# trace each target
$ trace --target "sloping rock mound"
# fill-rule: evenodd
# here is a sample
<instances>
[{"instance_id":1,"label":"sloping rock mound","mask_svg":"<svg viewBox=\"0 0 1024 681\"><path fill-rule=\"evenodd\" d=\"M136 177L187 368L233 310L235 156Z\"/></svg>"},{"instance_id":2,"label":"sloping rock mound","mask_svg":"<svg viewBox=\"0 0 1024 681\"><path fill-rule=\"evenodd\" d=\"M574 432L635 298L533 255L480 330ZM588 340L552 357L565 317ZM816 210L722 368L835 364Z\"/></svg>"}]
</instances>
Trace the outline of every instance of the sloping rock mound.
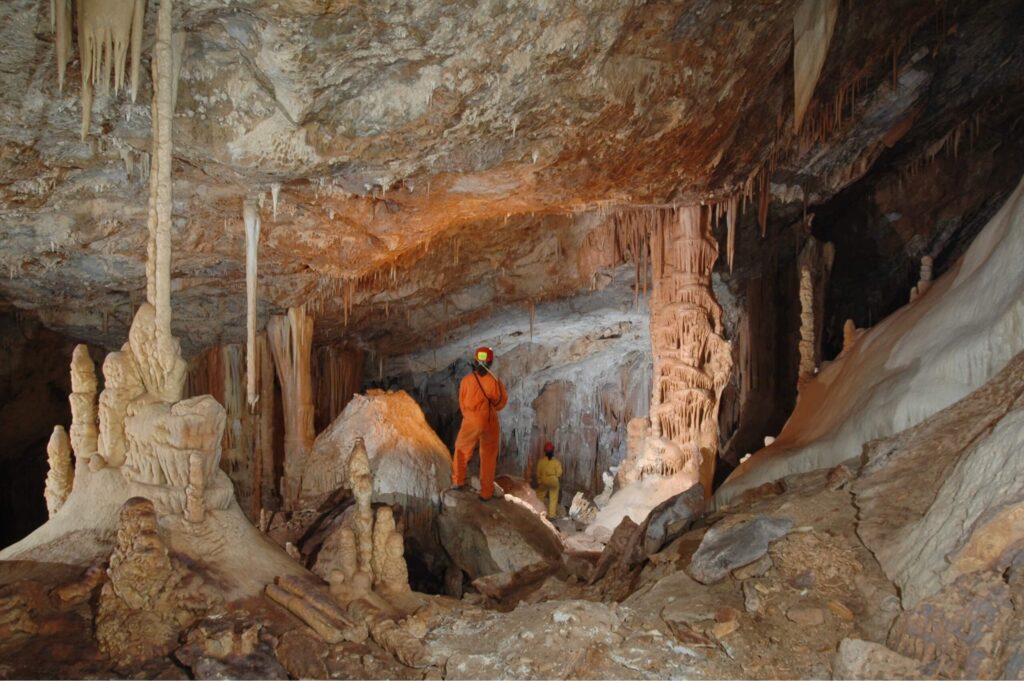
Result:
<instances>
[{"instance_id":1,"label":"sloping rock mound","mask_svg":"<svg viewBox=\"0 0 1024 681\"><path fill-rule=\"evenodd\" d=\"M401 505L407 512L407 522L428 529L436 512L440 493L449 486L451 475L451 456L448 449L427 423L418 404L404 391L369 390L365 395L356 395L341 414L315 441L302 477L300 503L306 507L315 507L338 488L350 488L348 477L348 459L357 438L363 438L374 479L373 502Z\"/></svg>"},{"instance_id":2,"label":"sloping rock mound","mask_svg":"<svg viewBox=\"0 0 1024 681\"><path fill-rule=\"evenodd\" d=\"M859 455L864 444L873 439L892 435L915 425L961 399L996 375L1024 346L1024 268L1019 267L1024 255L1024 184L1023 180L957 263L924 294L860 336L843 353L840 359L822 368L816 378L801 385L797 406L777 440L737 468L714 497L720 507L746 490L788 475L836 465Z\"/></svg>"},{"instance_id":3,"label":"sloping rock mound","mask_svg":"<svg viewBox=\"0 0 1024 681\"><path fill-rule=\"evenodd\" d=\"M893 437L873 442L866 448L864 469L853 487L859 512L858 534L875 555L886 574L900 587L904 605L909 608L965 573L987 569L1004 570L1016 551L1024 550L1024 462L1018 453L1024 444L1024 352L988 384L914 428ZM909 476L913 476L914 485L905 485Z\"/></svg>"},{"instance_id":4,"label":"sloping rock mound","mask_svg":"<svg viewBox=\"0 0 1024 681\"><path fill-rule=\"evenodd\" d=\"M502 572L513 573L533 564L545 561L557 562L561 559L562 545L555 531L536 514L520 504L495 498L487 502L481 501L475 493L452 490L444 494L439 522L440 541L453 563L473 579Z\"/></svg>"}]
</instances>

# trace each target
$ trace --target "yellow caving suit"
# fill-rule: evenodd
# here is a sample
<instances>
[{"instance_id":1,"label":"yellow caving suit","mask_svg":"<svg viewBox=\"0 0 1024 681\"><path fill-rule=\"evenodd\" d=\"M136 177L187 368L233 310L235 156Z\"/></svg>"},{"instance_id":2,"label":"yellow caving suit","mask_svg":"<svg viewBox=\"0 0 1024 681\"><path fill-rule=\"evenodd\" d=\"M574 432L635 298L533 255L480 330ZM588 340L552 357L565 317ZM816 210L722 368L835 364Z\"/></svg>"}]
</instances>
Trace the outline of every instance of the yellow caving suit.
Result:
<instances>
[{"instance_id":1,"label":"yellow caving suit","mask_svg":"<svg viewBox=\"0 0 1024 681\"><path fill-rule=\"evenodd\" d=\"M542 502L547 498L548 518L555 518L557 513L559 499L560 479L563 474L562 464L556 459L543 456L538 463L537 468L538 489L537 493Z\"/></svg>"}]
</instances>

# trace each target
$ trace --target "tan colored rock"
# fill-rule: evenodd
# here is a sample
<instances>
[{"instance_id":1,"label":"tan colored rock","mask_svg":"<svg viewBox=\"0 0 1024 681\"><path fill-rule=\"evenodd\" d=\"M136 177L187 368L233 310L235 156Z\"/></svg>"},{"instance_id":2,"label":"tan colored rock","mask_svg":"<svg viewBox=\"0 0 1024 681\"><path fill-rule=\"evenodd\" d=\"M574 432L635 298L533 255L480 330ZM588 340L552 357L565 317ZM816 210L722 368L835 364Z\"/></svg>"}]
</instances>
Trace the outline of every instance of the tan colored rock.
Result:
<instances>
[{"instance_id":1,"label":"tan colored rock","mask_svg":"<svg viewBox=\"0 0 1024 681\"><path fill-rule=\"evenodd\" d=\"M855 618L854 613L844 604L831 598L826 604L827 607L836 617L845 622L853 622Z\"/></svg>"},{"instance_id":2,"label":"tan colored rock","mask_svg":"<svg viewBox=\"0 0 1024 681\"><path fill-rule=\"evenodd\" d=\"M71 365L71 376L72 392L69 398L72 416L72 421L69 434L72 448L77 458L86 463L97 451L97 441L98 435L96 398L97 382L94 364L89 354L87 346L80 344L74 349Z\"/></svg>"},{"instance_id":3,"label":"tan colored rock","mask_svg":"<svg viewBox=\"0 0 1024 681\"><path fill-rule=\"evenodd\" d=\"M49 470L46 479L44 493L49 517L53 517L60 509L70 494L72 489L74 474L71 458L71 445L67 434L63 427L58 425L54 429L47 446L47 451Z\"/></svg>"},{"instance_id":4,"label":"tan colored rock","mask_svg":"<svg viewBox=\"0 0 1024 681\"><path fill-rule=\"evenodd\" d=\"M819 608L807 606L796 606L789 608L786 612L786 617L791 621L801 625L809 627L814 626L819 626L825 622L824 612Z\"/></svg>"},{"instance_id":5,"label":"tan colored rock","mask_svg":"<svg viewBox=\"0 0 1024 681\"><path fill-rule=\"evenodd\" d=\"M124 423L128 406L133 401L146 393L134 361L130 347L126 344L122 350L108 353L103 364L104 388L99 398L99 426L98 447L101 454L110 466L121 466L125 462L128 446Z\"/></svg>"},{"instance_id":6,"label":"tan colored rock","mask_svg":"<svg viewBox=\"0 0 1024 681\"><path fill-rule=\"evenodd\" d=\"M879 643L855 639L843 639L833 660L833 679L915 679L930 678L922 671L920 663L893 651Z\"/></svg>"},{"instance_id":7,"label":"tan colored rock","mask_svg":"<svg viewBox=\"0 0 1024 681\"><path fill-rule=\"evenodd\" d=\"M377 508L373 532L373 545L371 561L372 572L375 585L382 583L385 566L388 554L387 542L396 528L393 511L388 505Z\"/></svg>"},{"instance_id":8,"label":"tan colored rock","mask_svg":"<svg viewBox=\"0 0 1024 681\"><path fill-rule=\"evenodd\" d=\"M740 627L740 622L736 619L722 622L717 622L712 626L711 631L715 638L721 639L737 631Z\"/></svg>"},{"instance_id":9,"label":"tan colored rock","mask_svg":"<svg viewBox=\"0 0 1024 681\"><path fill-rule=\"evenodd\" d=\"M362 439L357 438L349 459L349 478L356 501L354 526L358 559L358 569L373 575L373 529L374 517L372 506L373 480L368 457Z\"/></svg>"},{"instance_id":10,"label":"tan colored rock","mask_svg":"<svg viewBox=\"0 0 1024 681\"><path fill-rule=\"evenodd\" d=\"M127 501L122 508L116 549L111 556L108 572L109 580L102 588L96 620L96 636L101 650L112 659L119 668L128 668L146 660L169 653L177 644L179 632L200 616L219 606L221 598L202 579L170 555L160 535L153 503L147 499L136 497Z\"/></svg>"},{"instance_id":11,"label":"tan colored rock","mask_svg":"<svg viewBox=\"0 0 1024 681\"><path fill-rule=\"evenodd\" d=\"M314 410L312 393L311 356L314 323L304 306L289 308L287 315L274 316L267 322L267 336L272 352L277 375L280 382L285 423L285 459L281 493L287 509L291 509L297 503L301 490L301 480L314 440Z\"/></svg>"},{"instance_id":12,"label":"tan colored rock","mask_svg":"<svg viewBox=\"0 0 1024 681\"><path fill-rule=\"evenodd\" d=\"M770 554L766 554L754 562L736 569L732 571L732 575L738 582L765 575L773 567L773 563Z\"/></svg>"}]
</instances>

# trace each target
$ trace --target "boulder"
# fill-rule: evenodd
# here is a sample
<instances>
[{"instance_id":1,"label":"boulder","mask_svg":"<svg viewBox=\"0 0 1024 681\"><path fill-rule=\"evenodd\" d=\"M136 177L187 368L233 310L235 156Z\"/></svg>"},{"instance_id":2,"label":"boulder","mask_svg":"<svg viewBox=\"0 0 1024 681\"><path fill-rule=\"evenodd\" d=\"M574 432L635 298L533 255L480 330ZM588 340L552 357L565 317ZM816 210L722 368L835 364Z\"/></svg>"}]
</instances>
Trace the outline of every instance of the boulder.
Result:
<instances>
[{"instance_id":1,"label":"boulder","mask_svg":"<svg viewBox=\"0 0 1024 681\"><path fill-rule=\"evenodd\" d=\"M893 651L881 644L857 639L843 639L840 643L837 653L833 661L833 679L918 679L925 678L918 662Z\"/></svg>"},{"instance_id":2,"label":"boulder","mask_svg":"<svg viewBox=\"0 0 1024 681\"><path fill-rule=\"evenodd\" d=\"M687 570L694 579L704 584L713 584L725 579L732 570L754 562L766 554L770 543L786 535L793 526L792 520L785 518L774 518L763 515L759 515L747 521L731 525L723 528L721 523L708 530L695 553Z\"/></svg>"},{"instance_id":3,"label":"boulder","mask_svg":"<svg viewBox=\"0 0 1024 681\"><path fill-rule=\"evenodd\" d=\"M513 496L527 504L539 514L546 514L546 506L540 499L535 491L526 480L506 475L502 475L495 478L496 489L495 491L496 495L499 487L504 494Z\"/></svg>"},{"instance_id":4,"label":"boulder","mask_svg":"<svg viewBox=\"0 0 1024 681\"><path fill-rule=\"evenodd\" d=\"M644 524L643 548L647 556L655 553L667 544L687 531L701 515L704 509L705 490L702 484L698 483L689 489L662 502L651 511Z\"/></svg>"},{"instance_id":5,"label":"boulder","mask_svg":"<svg viewBox=\"0 0 1024 681\"><path fill-rule=\"evenodd\" d=\"M472 580L502 572L513 573L539 562L559 563L563 549L560 539L551 526L531 510L518 503L496 498L486 501L481 500L476 493L462 490L450 490L443 495L438 525L441 543L453 563L468 575Z\"/></svg>"}]
</instances>

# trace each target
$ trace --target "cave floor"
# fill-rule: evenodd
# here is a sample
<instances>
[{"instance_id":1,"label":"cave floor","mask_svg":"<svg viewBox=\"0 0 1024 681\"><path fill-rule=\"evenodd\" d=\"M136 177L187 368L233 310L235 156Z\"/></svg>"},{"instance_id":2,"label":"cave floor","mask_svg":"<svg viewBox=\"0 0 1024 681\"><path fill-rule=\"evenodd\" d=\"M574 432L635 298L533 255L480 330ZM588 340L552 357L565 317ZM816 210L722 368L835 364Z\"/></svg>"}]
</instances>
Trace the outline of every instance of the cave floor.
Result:
<instances>
[{"instance_id":1,"label":"cave floor","mask_svg":"<svg viewBox=\"0 0 1024 681\"><path fill-rule=\"evenodd\" d=\"M459 601L445 596L433 597L425 643L435 663L426 669L404 667L371 642L327 645L284 611L257 598L199 622L181 635L181 649L128 670L102 657L91 634L98 592L69 608L55 608L47 593L76 576L67 566L6 562L0 569L0 678L132 677L137 678L189 678L199 667L188 641L216 639L213 628L238 632L255 623L261 625L257 652L215 655L213 645L200 646L206 667L237 678L274 676L351 678L829 678L838 643L846 637L882 642L900 607L896 592L855 532L856 515L845 468L799 475L753 490L726 510L717 512L632 571L614 569L594 585L553 576L531 589L499 602L472 592ZM769 547L770 560L738 571L708 587L692 580L684 570L710 524L736 524L759 514L792 519L795 529Z\"/></svg>"}]
</instances>

